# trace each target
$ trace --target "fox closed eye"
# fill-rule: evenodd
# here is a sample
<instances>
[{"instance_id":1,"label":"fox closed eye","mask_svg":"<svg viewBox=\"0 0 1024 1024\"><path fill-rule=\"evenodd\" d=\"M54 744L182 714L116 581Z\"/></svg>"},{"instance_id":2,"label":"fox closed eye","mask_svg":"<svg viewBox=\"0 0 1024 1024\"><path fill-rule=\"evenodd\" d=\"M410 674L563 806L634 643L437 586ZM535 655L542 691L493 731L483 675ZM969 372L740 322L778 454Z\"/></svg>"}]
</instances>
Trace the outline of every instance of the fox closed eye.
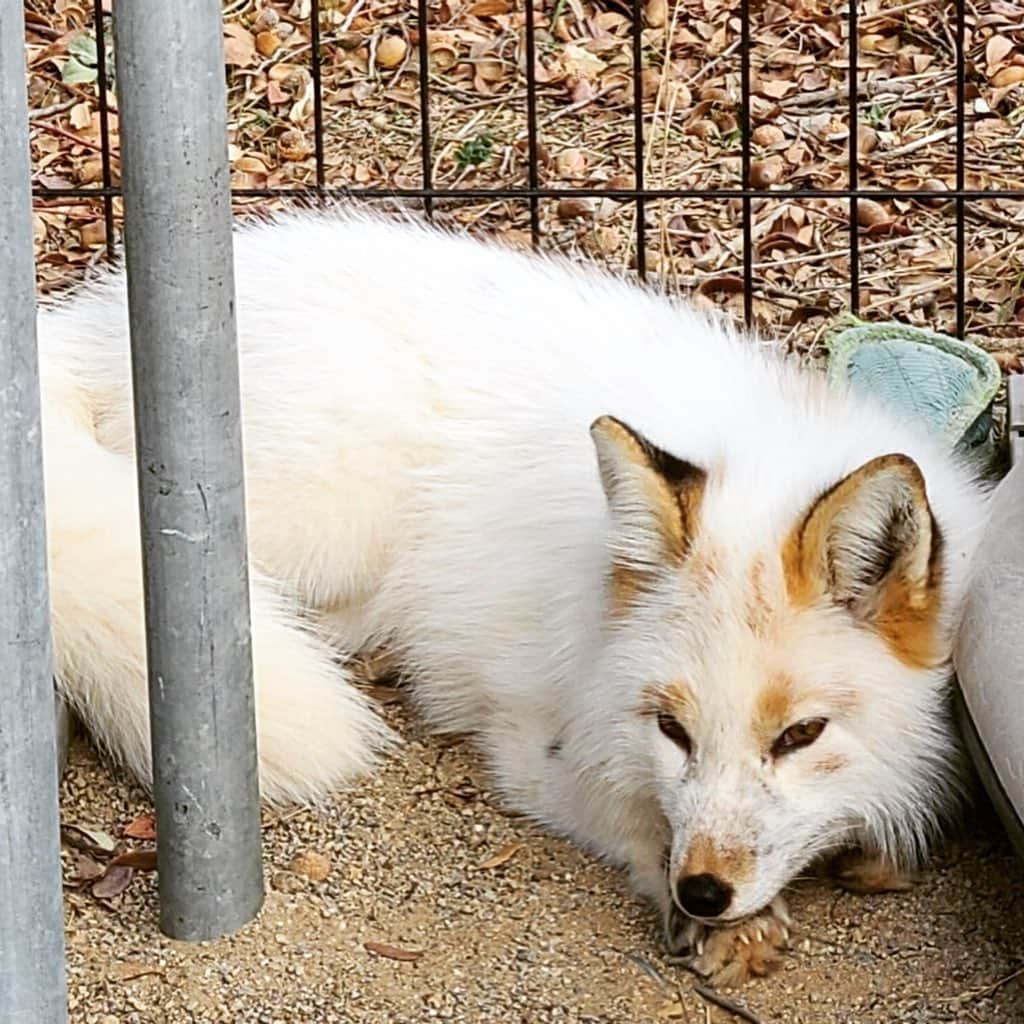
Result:
<instances>
[{"instance_id":1,"label":"fox closed eye","mask_svg":"<svg viewBox=\"0 0 1024 1024\"><path fill-rule=\"evenodd\" d=\"M779 757L810 745L819 738L828 722L828 718L812 718L795 723L782 732L773 743L771 753L773 757Z\"/></svg>"},{"instance_id":2,"label":"fox closed eye","mask_svg":"<svg viewBox=\"0 0 1024 1024\"><path fill-rule=\"evenodd\" d=\"M666 712L660 712L657 717L657 723L661 733L678 745L688 756L692 750L692 741L687 731L676 717Z\"/></svg>"}]
</instances>

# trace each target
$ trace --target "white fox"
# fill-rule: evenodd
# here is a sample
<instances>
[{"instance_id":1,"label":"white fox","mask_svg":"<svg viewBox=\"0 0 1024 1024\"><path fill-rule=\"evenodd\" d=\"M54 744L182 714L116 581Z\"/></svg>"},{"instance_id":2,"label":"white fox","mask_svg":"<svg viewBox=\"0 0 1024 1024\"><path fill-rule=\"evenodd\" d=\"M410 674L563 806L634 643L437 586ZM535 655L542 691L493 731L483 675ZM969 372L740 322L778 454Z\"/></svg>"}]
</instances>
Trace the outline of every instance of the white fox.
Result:
<instances>
[{"instance_id":1,"label":"white fox","mask_svg":"<svg viewBox=\"0 0 1024 1024\"><path fill-rule=\"evenodd\" d=\"M816 856L855 845L885 865L914 861L957 798L960 758L947 711L951 641L987 494L940 443L683 305L595 271L400 222L332 211L289 215L239 229L235 249L262 794L268 801L316 801L372 765L393 740L335 658L385 646L409 676L416 705L437 730L474 733L508 805L628 869L637 887L660 907L669 947L724 983L763 971L787 938L782 889ZM99 741L144 781L150 776L144 643L124 277L118 270L39 313L53 616L60 685Z\"/></svg>"}]
</instances>

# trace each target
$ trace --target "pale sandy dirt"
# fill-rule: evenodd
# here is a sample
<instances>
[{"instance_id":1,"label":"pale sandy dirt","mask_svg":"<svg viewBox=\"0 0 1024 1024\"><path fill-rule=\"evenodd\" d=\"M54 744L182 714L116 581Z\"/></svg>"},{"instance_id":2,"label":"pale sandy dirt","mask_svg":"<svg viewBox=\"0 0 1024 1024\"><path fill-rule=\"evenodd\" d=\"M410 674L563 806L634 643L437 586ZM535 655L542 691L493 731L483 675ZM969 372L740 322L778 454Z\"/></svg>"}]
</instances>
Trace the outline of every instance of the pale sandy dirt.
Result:
<instances>
[{"instance_id":1,"label":"pale sandy dirt","mask_svg":"<svg viewBox=\"0 0 1024 1024\"><path fill-rule=\"evenodd\" d=\"M103 904L86 889L66 892L72 1024L212 1024L222 1022L264 1024L400 1024L441 1019L463 1022L619 1024L666 1021L723 1024L741 1019L708 1004L692 990L693 976L664 962L652 911L631 896L620 873L499 810L479 761L467 744L429 738L398 703L384 710L408 740L404 754L324 811L266 817L265 850L268 896L259 919L229 939L193 946L160 936L154 875L137 874L126 892ZM1010 977L1024 965L1024 873L990 812L981 812L963 837L938 856L920 884L910 893L862 898L841 892L826 880L802 880L790 895L798 930L793 949L780 972L730 993L764 1024L866 1024L936 1022L1008 1024L1024 1021L1024 976ZM63 822L97 827L118 838L126 824L151 809L146 795L99 759L85 739L76 739L62 793ZM328 857L333 867L327 881L315 882L287 870L300 850ZM366 951L366 941L423 953L415 962L398 962ZM522 845L498 867L481 867L515 842ZM65 851L66 877L74 876L71 851Z\"/></svg>"}]
</instances>

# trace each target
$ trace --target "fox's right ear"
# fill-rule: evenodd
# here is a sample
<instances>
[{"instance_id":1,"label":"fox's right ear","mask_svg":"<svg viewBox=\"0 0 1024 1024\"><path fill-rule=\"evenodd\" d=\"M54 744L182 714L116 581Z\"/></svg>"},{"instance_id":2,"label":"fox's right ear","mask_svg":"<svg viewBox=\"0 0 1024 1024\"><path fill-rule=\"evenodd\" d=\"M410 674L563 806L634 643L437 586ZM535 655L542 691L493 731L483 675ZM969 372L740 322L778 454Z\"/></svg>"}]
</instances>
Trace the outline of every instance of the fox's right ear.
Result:
<instances>
[{"instance_id":1,"label":"fox's right ear","mask_svg":"<svg viewBox=\"0 0 1024 1024\"><path fill-rule=\"evenodd\" d=\"M591 433L596 448L601 478L612 521L612 557L615 571L634 575L654 572L666 565L681 564L697 532L707 475L705 470L659 449L627 425L610 416L602 416L592 424Z\"/></svg>"}]
</instances>

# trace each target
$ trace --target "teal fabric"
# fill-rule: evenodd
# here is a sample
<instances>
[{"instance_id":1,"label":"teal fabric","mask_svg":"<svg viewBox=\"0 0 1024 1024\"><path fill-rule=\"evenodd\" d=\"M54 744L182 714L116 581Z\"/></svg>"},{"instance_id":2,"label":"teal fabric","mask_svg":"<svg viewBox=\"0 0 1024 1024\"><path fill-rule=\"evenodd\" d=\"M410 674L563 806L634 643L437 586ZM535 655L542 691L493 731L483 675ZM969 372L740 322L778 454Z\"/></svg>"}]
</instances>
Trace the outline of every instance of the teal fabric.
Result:
<instances>
[{"instance_id":1,"label":"teal fabric","mask_svg":"<svg viewBox=\"0 0 1024 1024\"><path fill-rule=\"evenodd\" d=\"M952 445L986 461L992 456L991 406L1002 379L997 362L979 346L943 334L899 323L868 323L851 316L841 319L827 338L829 379L868 393L918 421L928 429L945 436Z\"/></svg>"}]
</instances>

